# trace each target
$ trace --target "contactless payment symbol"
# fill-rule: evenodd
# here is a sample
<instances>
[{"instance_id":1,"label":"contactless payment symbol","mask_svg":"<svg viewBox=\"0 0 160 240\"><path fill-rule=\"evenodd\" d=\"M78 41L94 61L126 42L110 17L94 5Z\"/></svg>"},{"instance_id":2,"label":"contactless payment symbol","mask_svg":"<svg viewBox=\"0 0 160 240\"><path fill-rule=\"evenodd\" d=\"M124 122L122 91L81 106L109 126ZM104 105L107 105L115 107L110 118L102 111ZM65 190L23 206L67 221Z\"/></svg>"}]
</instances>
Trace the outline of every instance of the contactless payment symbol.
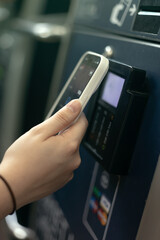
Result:
<instances>
[{"instance_id":1,"label":"contactless payment symbol","mask_svg":"<svg viewBox=\"0 0 160 240\"><path fill-rule=\"evenodd\" d=\"M110 178L109 174L105 171L103 171L101 176L100 179L100 184L102 188L107 189L109 185L110 179Z\"/></svg>"}]
</instances>

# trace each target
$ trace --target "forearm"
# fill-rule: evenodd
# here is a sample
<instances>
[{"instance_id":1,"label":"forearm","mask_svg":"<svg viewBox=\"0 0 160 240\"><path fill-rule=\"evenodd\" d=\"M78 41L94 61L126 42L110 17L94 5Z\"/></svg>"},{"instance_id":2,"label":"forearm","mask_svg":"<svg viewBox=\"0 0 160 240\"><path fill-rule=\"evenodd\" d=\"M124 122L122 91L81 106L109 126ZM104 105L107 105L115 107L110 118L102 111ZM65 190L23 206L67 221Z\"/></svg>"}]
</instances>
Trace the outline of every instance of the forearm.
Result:
<instances>
[{"instance_id":1,"label":"forearm","mask_svg":"<svg viewBox=\"0 0 160 240\"><path fill-rule=\"evenodd\" d=\"M13 205L12 200L12 199L6 185L5 184L2 180L1 178L0 180L0 220L1 220L6 216L12 212L13 208L12 203Z\"/></svg>"},{"instance_id":2,"label":"forearm","mask_svg":"<svg viewBox=\"0 0 160 240\"><path fill-rule=\"evenodd\" d=\"M14 211L13 210L18 209L27 204L38 200L56 191L65 185L72 179L74 170L79 167L81 160L79 153L79 146L87 128L87 121L83 113L75 124L71 125L79 115L81 111L81 106L80 101L76 100L71 102L50 118L33 128L23 135L12 144L6 152L0 166L0 174L5 179L0 179L0 220ZM66 132L62 130L67 128ZM62 134L56 134L60 132Z\"/></svg>"}]
</instances>

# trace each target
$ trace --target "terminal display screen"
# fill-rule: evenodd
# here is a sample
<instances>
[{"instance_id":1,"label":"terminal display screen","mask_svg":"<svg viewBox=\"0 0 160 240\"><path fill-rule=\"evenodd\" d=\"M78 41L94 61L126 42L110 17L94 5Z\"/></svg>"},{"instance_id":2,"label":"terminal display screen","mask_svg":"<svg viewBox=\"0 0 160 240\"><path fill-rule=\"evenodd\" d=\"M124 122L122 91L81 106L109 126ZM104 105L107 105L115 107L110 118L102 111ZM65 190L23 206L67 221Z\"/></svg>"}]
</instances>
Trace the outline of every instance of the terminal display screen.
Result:
<instances>
[{"instance_id":1,"label":"terminal display screen","mask_svg":"<svg viewBox=\"0 0 160 240\"><path fill-rule=\"evenodd\" d=\"M110 71L107 75L107 77L103 91L101 97L102 100L107 103L116 108L118 105L118 104L121 94L125 80L125 79L111 72Z\"/></svg>"}]
</instances>

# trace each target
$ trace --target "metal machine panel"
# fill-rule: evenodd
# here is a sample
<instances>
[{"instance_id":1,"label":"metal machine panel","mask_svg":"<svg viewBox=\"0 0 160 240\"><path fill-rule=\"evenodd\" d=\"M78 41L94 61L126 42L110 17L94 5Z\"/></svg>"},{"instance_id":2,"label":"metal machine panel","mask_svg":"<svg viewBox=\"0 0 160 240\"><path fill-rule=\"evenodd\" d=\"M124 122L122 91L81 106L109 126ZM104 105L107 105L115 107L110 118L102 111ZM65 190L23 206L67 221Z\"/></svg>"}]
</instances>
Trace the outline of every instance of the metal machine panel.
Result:
<instances>
[{"instance_id":1,"label":"metal machine panel","mask_svg":"<svg viewBox=\"0 0 160 240\"><path fill-rule=\"evenodd\" d=\"M69 74L72 70L77 61L84 51L90 50L102 53L107 45L111 46L114 50L113 58L119 61L144 70L146 71L150 87L150 96L145 111L137 142L129 170L128 175L124 176L119 176L108 174L101 166L96 163L95 159L82 144L80 151L82 159L82 163L79 169L75 173L74 179L65 187L54 194L53 199L50 196L50 203L52 206L52 212L57 210L51 202L58 201L59 207L63 213L63 217L67 222L67 228L61 226L58 230L54 227L55 221L50 215L45 214L45 200L40 201L38 206L43 207L43 214L40 213L40 208L38 207L34 217L36 221L32 226L39 235L39 239L45 239L42 235L42 227L41 223L45 215L45 224L53 227L47 235L47 230L43 227L43 235L47 236L51 236L51 239L70 239L66 232L71 231L72 239L118 239L122 240L135 239L143 211L153 175L158 158L160 141L160 130L159 126L160 114L160 104L159 100L160 84L159 80L160 76L159 67L160 56L159 51L159 44L148 43L136 40L128 39L111 35L97 33L90 31L84 31L77 31L73 34L67 59L65 68L63 85ZM59 237L63 231L64 238ZM57 230L54 236L55 230Z\"/></svg>"},{"instance_id":2,"label":"metal machine panel","mask_svg":"<svg viewBox=\"0 0 160 240\"><path fill-rule=\"evenodd\" d=\"M160 37L160 17L159 13L160 5L159 1L147 0L116 0L108 1L104 0L100 1L96 0L93 1L89 0L78 0L76 19L77 24L94 27L94 28L109 32L113 32L116 34L126 35L138 38L148 39L156 41L159 41Z\"/></svg>"},{"instance_id":3,"label":"metal machine panel","mask_svg":"<svg viewBox=\"0 0 160 240\"><path fill-rule=\"evenodd\" d=\"M137 140L127 174L124 175L109 173L96 161L96 158L89 151L83 142L80 147L80 152L82 160L81 166L75 172L74 179L63 188L52 195L41 200L31 207L30 216L29 227L35 231L36 235L35 239L42 240L80 240L84 239L91 240L131 240L136 238L142 217L143 220L140 234L144 234L142 231L145 220L142 216L148 195L160 152L160 103L159 99L160 87L160 74L159 65L160 59L159 32L159 1L154 0L115 0L111 1L101 0L79 0L75 16L75 22L71 39L64 38L56 66L56 75L59 82L56 82L56 89L51 83L51 88L49 100L51 104L52 94L58 87L62 88L80 57L85 51L92 51L106 55L109 48L110 50L109 58L123 64L145 71L150 90L149 97L144 113ZM28 116L31 109L36 109L37 104L32 106L32 101L39 77L39 64L36 60L43 57L43 48L39 42L42 55L38 49L35 55L35 59L32 72L30 68L31 77L28 86L33 87L32 98L25 110ZM37 1L33 2L27 0L21 13L23 17L42 12L46 2L43 0L39 6ZM85 110L86 115L89 119L89 124L93 120L89 118L91 107L94 108L94 95ZM38 120L35 115L31 122L25 123L25 130ZM66 45L70 42L67 57L66 56ZM2 76L0 84L1 89L2 87L3 74ZM24 220L28 214L24 215L20 215ZM43 67L43 61L41 63Z\"/></svg>"}]
</instances>

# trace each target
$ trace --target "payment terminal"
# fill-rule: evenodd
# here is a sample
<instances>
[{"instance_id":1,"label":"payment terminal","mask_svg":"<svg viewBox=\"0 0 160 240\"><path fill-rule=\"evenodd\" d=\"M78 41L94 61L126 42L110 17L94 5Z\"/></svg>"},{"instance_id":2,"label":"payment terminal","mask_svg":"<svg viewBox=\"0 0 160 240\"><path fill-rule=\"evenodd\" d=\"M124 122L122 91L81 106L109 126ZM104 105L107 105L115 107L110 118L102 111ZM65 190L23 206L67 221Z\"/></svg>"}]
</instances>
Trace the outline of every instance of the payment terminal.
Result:
<instances>
[{"instance_id":1,"label":"payment terminal","mask_svg":"<svg viewBox=\"0 0 160 240\"><path fill-rule=\"evenodd\" d=\"M85 145L95 157L100 164L110 173L117 174L126 174L128 171L130 161L132 156L144 110L145 105L148 97L148 90L145 71L111 60L110 61L110 67L102 86L95 101L94 106L89 117L89 126L84 143Z\"/></svg>"}]
</instances>

